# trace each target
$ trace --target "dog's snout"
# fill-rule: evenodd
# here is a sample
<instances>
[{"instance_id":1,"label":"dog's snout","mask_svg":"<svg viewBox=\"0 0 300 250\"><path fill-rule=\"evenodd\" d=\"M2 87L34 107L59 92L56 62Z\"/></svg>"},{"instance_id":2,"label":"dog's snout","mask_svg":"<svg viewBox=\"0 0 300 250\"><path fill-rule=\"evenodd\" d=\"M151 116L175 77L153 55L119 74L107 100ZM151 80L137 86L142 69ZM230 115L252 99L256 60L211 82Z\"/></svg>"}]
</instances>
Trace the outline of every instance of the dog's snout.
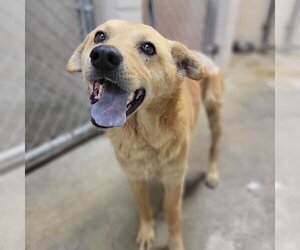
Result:
<instances>
[{"instance_id":1,"label":"dog's snout","mask_svg":"<svg viewBox=\"0 0 300 250\"><path fill-rule=\"evenodd\" d=\"M105 70L112 70L117 68L121 63L123 59L123 58L121 54L118 49L112 46L108 45L101 45L96 47L92 50L90 54L91 62L94 67L98 69Z\"/></svg>"}]
</instances>

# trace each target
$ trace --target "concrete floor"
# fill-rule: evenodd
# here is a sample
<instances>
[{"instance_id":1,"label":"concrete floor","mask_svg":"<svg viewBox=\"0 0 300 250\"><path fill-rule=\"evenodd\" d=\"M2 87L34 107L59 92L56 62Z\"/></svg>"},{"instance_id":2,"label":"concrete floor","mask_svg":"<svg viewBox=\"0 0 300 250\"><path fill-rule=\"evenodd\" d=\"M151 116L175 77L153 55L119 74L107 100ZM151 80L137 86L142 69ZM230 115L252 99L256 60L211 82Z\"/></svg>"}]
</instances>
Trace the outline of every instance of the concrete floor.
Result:
<instances>
[{"instance_id":1,"label":"concrete floor","mask_svg":"<svg viewBox=\"0 0 300 250\"><path fill-rule=\"evenodd\" d=\"M299 196L300 184L299 180L300 172L299 166L300 164L300 136L299 132L300 124L300 71L299 66L300 52L287 55L278 54L276 58L276 121L276 198L276 249L281 250L298 250L300 245L300 194Z\"/></svg>"},{"instance_id":2,"label":"concrete floor","mask_svg":"<svg viewBox=\"0 0 300 250\"><path fill-rule=\"evenodd\" d=\"M0 250L20 250L25 248L25 218L24 214L25 206L25 185L24 166L17 168L10 172L0 175Z\"/></svg>"},{"instance_id":3,"label":"concrete floor","mask_svg":"<svg viewBox=\"0 0 300 250\"><path fill-rule=\"evenodd\" d=\"M274 236L274 167L275 163L274 140L274 67L272 55L261 56L251 55L235 57L226 78L226 94L224 102L224 133L221 145L221 183L216 190L207 189L202 182L201 173L206 169L209 138L205 115L200 120L193 137L190 158L190 168L188 173L183 207L184 231L186 250L271 250L275 249ZM138 224L138 218L126 178L119 167L108 139L104 137L98 137L53 161L26 177L26 250L136 250L135 240ZM167 235L161 210L162 198L162 188L156 184L151 185L153 206L157 223L155 250L166 250Z\"/></svg>"}]
</instances>

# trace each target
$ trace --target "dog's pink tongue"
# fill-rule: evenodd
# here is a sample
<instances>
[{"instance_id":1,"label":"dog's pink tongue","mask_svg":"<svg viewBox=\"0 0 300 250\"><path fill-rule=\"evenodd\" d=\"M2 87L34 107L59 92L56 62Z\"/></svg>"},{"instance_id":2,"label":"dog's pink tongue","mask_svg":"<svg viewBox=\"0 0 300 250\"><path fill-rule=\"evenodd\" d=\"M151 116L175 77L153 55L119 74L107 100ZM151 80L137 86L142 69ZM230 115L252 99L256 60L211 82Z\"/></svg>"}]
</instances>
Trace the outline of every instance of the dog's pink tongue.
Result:
<instances>
[{"instance_id":1,"label":"dog's pink tongue","mask_svg":"<svg viewBox=\"0 0 300 250\"><path fill-rule=\"evenodd\" d=\"M95 123L100 126L105 127L118 127L123 126L126 122L126 103L130 93L120 88L116 85L111 83L104 83L104 91L100 99L97 103L93 104L91 110L91 116Z\"/></svg>"}]
</instances>

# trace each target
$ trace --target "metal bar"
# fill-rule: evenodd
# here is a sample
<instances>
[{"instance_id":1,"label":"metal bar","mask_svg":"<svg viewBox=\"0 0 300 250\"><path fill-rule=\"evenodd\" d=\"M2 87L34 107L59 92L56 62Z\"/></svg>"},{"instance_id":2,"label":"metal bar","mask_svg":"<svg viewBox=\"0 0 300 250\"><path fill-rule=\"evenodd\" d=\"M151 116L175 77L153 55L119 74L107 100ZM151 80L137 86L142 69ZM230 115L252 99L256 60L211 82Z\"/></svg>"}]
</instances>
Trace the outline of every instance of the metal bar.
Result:
<instances>
[{"instance_id":1,"label":"metal bar","mask_svg":"<svg viewBox=\"0 0 300 250\"><path fill-rule=\"evenodd\" d=\"M101 134L101 130L97 129L89 123L88 123L68 133L66 133L49 142L46 143L30 151L25 153L25 165L26 173L28 173L40 166L43 163L50 160L78 144L94 136Z\"/></svg>"},{"instance_id":2,"label":"metal bar","mask_svg":"<svg viewBox=\"0 0 300 250\"><path fill-rule=\"evenodd\" d=\"M83 17L82 19L82 13L81 0L75 0L75 6L77 17L79 24L79 34L80 40L83 40L85 36L84 27L82 21Z\"/></svg>"},{"instance_id":3,"label":"metal bar","mask_svg":"<svg viewBox=\"0 0 300 250\"><path fill-rule=\"evenodd\" d=\"M215 0L207 0L206 7L206 20L204 33L203 46L203 51L207 54L214 55L217 51L215 50L217 50L215 42L215 32L216 28L217 12L217 1Z\"/></svg>"},{"instance_id":4,"label":"metal bar","mask_svg":"<svg viewBox=\"0 0 300 250\"><path fill-rule=\"evenodd\" d=\"M270 33L274 19L275 9L275 0L270 0L270 4L269 7L266 21L264 25L263 26L263 31L262 40L261 49L262 51L266 51L270 46L268 44L268 38L269 40Z\"/></svg>"},{"instance_id":5,"label":"metal bar","mask_svg":"<svg viewBox=\"0 0 300 250\"><path fill-rule=\"evenodd\" d=\"M94 29L95 27L94 15L93 6L92 0L84 0L83 4L83 8L85 16L85 21L86 33L88 33Z\"/></svg>"},{"instance_id":6,"label":"metal bar","mask_svg":"<svg viewBox=\"0 0 300 250\"><path fill-rule=\"evenodd\" d=\"M15 147L1 153L0 154L0 175L18 166L22 166L24 163L25 148L25 144L21 144L21 145Z\"/></svg>"},{"instance_id":7,"label":"metal bar","mask_svg":"<svg viewBox=\"0 0 300 250\"><path fill-rule=\"evenodd\" d=\"M155 15L154 4L152 0L148 0L148 13L149 17L150 25L155 28L156 24L156 19Z\"/></svg>"},{"instance_id":8,"label":"metal bar","mask_svg":"<svg viewBox=\"0 0 300 250\"><path fill-rule=\"evenodd\" d=\"M300 10L300 2L299 0L295 0L291 15L291 16L288 23L286 27L286 36L284 42L283 50L288 50L292 48L292 39L295 32L295 28L296 28L295 24L297 24L297 20Z\"/></svg>"}]
</instances>

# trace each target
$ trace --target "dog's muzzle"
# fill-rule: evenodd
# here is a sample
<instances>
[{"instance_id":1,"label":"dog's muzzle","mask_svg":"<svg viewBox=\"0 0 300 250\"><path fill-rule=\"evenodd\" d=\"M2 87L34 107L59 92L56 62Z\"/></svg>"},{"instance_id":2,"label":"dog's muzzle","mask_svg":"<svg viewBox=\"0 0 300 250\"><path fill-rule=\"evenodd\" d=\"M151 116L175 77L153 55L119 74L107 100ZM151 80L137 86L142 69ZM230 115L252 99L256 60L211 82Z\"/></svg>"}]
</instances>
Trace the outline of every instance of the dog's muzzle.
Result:
<instances>
[{"instance_id":1,"label":"dog's muzzle","mask_svg":"<svg viewBox=\"0 0 300 250\"><path fill-rule=\"evenodd\" d=\"M133 91L129 91L128 84L126 81L122 80L122 77L117 77L121 70L123 57L118 49L109 45L99 45L90 52L91 63L94 68L96 81L94 79L93 87L93 91L90 98L92 106L91 109L91 122L97 127L105 128L114 127L122 127L126 122L126 118L138 108L143 101L145 96L145 91L143 88L139 88Z\"/></svg>"}]
</instances>

